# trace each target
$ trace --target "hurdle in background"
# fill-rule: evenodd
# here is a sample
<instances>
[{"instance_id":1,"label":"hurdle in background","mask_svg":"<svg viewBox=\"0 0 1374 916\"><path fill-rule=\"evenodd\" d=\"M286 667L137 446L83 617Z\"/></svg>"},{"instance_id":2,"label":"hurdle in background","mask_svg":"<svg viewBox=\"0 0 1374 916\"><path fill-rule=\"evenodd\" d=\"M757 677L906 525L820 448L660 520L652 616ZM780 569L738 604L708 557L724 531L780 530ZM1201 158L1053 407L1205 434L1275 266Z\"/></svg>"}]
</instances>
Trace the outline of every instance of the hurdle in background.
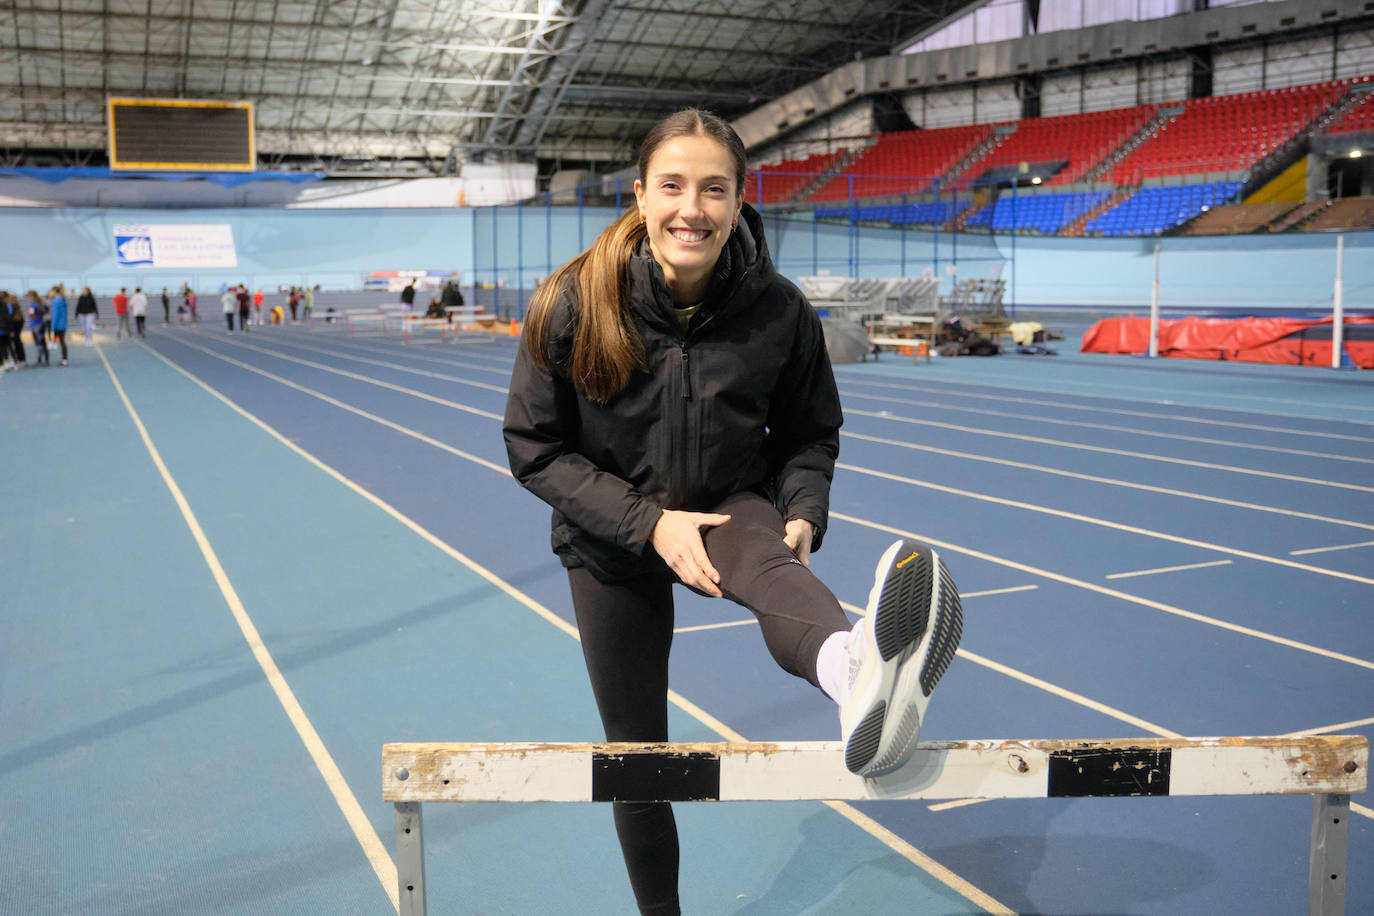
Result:
<instances>
[{"instance_id":1,"label":"hurdle in background","mask_svg":"<svg viewBox=\"0 0 1374 916\"><path fill-rule=\"evenodd\" d=\"M400 914L423 916L425 909L422 802L764 801L1304 794L1315 795L1309 865L1309 913L1333 916L1344 911L1351 794L1366 791L1369 743L1361 736L1304 736L1071 741L1051 740L939 742L919 744L909 764L885 777L865 781L846 770L840 742L622 744L460 743L391 743L383 747L383 799L395 804Z\"/></svg>"}]
</instances>

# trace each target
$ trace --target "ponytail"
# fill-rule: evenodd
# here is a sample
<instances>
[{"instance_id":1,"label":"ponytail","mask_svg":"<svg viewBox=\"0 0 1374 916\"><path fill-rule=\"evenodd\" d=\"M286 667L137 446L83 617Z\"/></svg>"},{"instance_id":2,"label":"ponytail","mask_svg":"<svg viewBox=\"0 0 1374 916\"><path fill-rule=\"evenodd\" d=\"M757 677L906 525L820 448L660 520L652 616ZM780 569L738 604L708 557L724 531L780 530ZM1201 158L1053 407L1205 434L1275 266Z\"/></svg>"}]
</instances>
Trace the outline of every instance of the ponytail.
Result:
<instances>
[{"instance_id":1,"label":"ponytail","mask_svg":"<svg viewBox=\"0 0 1374 916\"><path fill-rule=\"evenodd\" d=\"M548 370L552 362L549 350L550 322L558 297L571 288L579 304L574 340L567 370L574 387L591 400L603 404L627 386L634 371L644 366L644 348L628 309L631 257L647 231L633 207L599 235L590 248L556 270L534 294L524 328L523 343L536 366Z\"/></svg>"}]
</instances>

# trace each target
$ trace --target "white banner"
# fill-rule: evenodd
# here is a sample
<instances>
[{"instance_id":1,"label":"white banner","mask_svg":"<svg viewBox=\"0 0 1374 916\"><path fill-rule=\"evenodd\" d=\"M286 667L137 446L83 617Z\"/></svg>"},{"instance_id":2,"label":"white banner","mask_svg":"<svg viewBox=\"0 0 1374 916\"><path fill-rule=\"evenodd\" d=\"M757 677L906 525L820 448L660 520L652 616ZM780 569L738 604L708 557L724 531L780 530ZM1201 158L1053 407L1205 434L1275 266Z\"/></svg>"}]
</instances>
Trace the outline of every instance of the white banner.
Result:
<instances>
[{"instance_id":1,"label":"white banner","mask_svg":"<svg viewBox=\"0 0 1374 916\"><path fill-rule=\"evenodd\" d=\"M120 224L113 227L114 241L119 267L181 268L238 267L231 225L225 224Z\"/></svg>"}]
</instances>

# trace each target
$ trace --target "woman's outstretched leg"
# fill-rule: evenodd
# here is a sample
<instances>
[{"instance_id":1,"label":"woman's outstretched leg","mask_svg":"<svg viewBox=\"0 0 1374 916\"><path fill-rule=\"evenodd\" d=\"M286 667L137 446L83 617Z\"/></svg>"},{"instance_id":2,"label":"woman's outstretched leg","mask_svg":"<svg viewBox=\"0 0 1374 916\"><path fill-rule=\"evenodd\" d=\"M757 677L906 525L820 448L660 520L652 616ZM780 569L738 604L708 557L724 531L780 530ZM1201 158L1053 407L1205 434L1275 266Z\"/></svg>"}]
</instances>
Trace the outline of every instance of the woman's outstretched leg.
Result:
<instances>
[{"instance_id":1,"label":"woman's outstretched leg","mask_svg":"<svg viewBox=\"0 0 1374 916\"><path fill-rule=\"evenodd\" d=\"M583 568L568 570L583 652L607 741L667 742L668 734L667 710L668 662L673 626L672 581L665 576L646 576L626 583L604 584ZM680 912L678 893L679 846L675 821L669 803L637 804L616 802L612 805L616 827L631 884L642 915L675 916Z\"/></svg>"}]
</instances>

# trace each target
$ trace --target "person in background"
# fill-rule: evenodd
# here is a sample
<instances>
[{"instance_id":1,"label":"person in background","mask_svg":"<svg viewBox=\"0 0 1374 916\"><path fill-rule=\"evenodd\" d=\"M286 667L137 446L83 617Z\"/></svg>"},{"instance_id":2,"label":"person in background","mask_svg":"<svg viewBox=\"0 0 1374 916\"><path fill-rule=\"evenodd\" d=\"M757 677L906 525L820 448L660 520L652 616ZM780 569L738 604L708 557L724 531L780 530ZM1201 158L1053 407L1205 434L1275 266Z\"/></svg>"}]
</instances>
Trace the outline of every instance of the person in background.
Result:
<instances>
[{"instance_id":1,"label":"person in background","mask_svg":"<svg viewBox=\"0 0 1374 916\"><path fill-rule=\"evenodd\" d=\"M133 296L129 300L129 307L136 324L138 336L141 338L145 337L146 318L148 306L147 296L142 292L141 287L137 287Z\"/></svg>"},{"instance_id":2,"label":"person in background","mask_svg":"<svg viewBox=\"0 0 1374 916\"><path fill-rule=\"evenodd\" d=\"M262 310L264 299L264 294L261 288L258 288L253 295L254 323L260 327L263 323Z\"/></svg>"},{"instance_id":3,"label":"person in background","mask_svg":"<svg viewBox=\"0 0 1374 916\"><path fill-rule=\"evenodd\" d=\"M18 368L13 357L10 326L10 295L8 291L0 290L0 370L7 372Z\"/></svg>"},{"instance_id":4,"label":"person in background","mask_svg":"<svg viewBox=\"0 0 1374 916\"><path fill-rule=\"evenodd\" d=\"M451 308L463 308L464 300L458 285L455 281L451 280L445 283L441 295L441 304L449 321L453 321L453 314L447 310Z\"/></svg>"},{"instance_id":5,"label":"person in background","mask_svg":"<svg viewBox=\"0 0 1374 916\"><path fill-rule=\"evenodd\" d=\"M237 288L236 297L239 314L239 323L240 331L244 333L248 332L250 312L251 298L246 284L242 284Z\"/></svg>"},{"instance_id":6,"label":"person in background","mask_svg":"<svg viewBox=\"0 0 1374 916\"><path fill-rule=\"evenodd\" d=\"M314 287L307 286L302 289L303 316L303 320L309 321L312 313L314 301Z\"/></svg>"},{"instance_id":7,"label":"person in background","mask_svg":"<svg viewBox=\"0 0 1374 916\"><path fill-rule=\"evenodd\" d=\"M61 366L68 366L68 351L66 338L68 326L68 304L61 285L56 285L49 292L49 303L51 330L53 338L60 344Z\"/></svg>"},{"instance_id":8,"label":"person in background","mask_svg":"<svg viewBox=\"0 0 1374 916\"><path fill-rule=\"evenodd\" d=\"M119 291L112 299L117 319L117 330L116 337L117 341L124 334L133 335L129 325L129 299L126 293L126 288L121 287Z\"/></svg>"},{"instance_id":9,"label":"person in background","mask_svg":"<svg viewBox=\"0 0 1374 916\"><path fill-rule=\"evenodd\" d=\"M23 368L27 367L27 357L22 338L23 329L26 323L26 313L24 305L16 295L10 294L5 304L7 309L10 341L11 351L18 367Z\"/></svg>"},{"instance_id":10,"label":"person in background","mask_svg":"<svg viewBox=\"0 0 1374 916\"><path fill-rule=\"evenodd\" d=\"M300 295L298 289L292 285L288 297L288 304L291 315L291 320L293 323L297 321L297 313L300 301Z\"/></svg>"},{"instance_id":11,"label":"person in background","mask_svg":"<svg viewBox=\"0 0 1374 916\"><path fill-rule=\"evenodd\" d=\"M400 301L403 312L410 312L413 308L416 292L413 280L408 282L400 294Z\"/></svg>"},{"instance_id":12,"label":"person in background","mask_svg":"<svg viewBox=\"0 0 1374 916\"><path fill-rule=\"evenodd\" d=\"M427 318L437 318L441 319L445 317L445 312L440 299L437 297L432 297L429 302L425 316Z\"/></svg>"},{"instance_id":13,"label":"person in background","mask_svg":"<svg viewBox=\"0 0 1374 916\"><path fill-rule=\"evenodd\" d=\"M163 287L161 293L161 303L164 310L164 326L170 326L171 309L170 308L170 297L167 288Z\"/></svg>"},{"instance_id":14,"label":"person in background","mask_svg":"<svg viewBox=\"0 0 1374 916\"><path fill-rule=\"evenodd\" d=\"M226 319L228 332L232 334L234 327L234 314L237 308L237 298L233 287L226 287L221 296L222 309Z\"/></svg>"},{"instance_id":15,"label":"person in background","mask_svg":"<svg viewBox=\"0 0 1374 916\"><path fill-rule=\"evenodd\" d=\"M36 291L30 290L26 294L25 310L27 314L30 332L34 346L37 351L35 364L50 365L50 361L44 333L44 309L43 304Z\"/></svg>"},{"instance_id":16,"label":"person in background","mask_svg":"<svg viewBox=\"0 0 1374 916\"><path fill-rule=\"evenodd\" d=\"M188 287L186 293L186 303L190 316L191 323L198 323L199 319L197 307L197 297L194 291Z\"/></svg>"},{"instance_id":17,"label":"person in background","mask_svg":"<svg viewBox=\"0 0 1374 916\"><path fill-rule=\"evenodd\" d=\"M98 317L98 308L96 300L89 287L85 286L82 290L76 305L76 315L81 322L85 347L95 347L94 334L95 323Z\"/></svg>"}]
</instances>

